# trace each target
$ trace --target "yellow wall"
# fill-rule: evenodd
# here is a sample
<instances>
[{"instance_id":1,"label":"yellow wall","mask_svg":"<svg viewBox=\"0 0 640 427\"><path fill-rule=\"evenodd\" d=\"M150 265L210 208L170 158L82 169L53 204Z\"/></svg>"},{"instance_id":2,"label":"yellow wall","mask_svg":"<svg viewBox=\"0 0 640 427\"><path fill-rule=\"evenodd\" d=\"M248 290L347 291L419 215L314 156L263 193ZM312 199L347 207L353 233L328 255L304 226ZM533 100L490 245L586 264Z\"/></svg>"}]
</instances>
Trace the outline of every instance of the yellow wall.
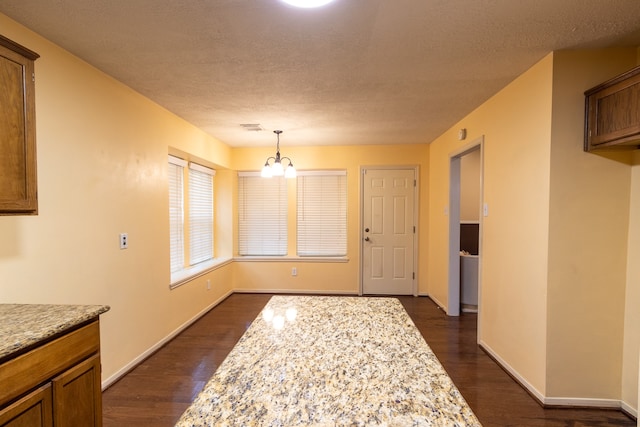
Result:
<instances>
[{"instance_id":1,"label":"yellow wall","mask_svg":"<svg viewBox=\"0 0 640 427\"><path fill-rule=\"evenodd\" d=\"M481 172L480 165L480 150L476 150L468 154L465 154L460 160L460 221L471 221L475 222L479 221L480 209L481 202L480 197L480 176Z\"/></svg>"},{"instance_id":2,"label":"yellow wall","mask_svg":"<svg viewBox=\"0 0 640 427\"><path fill-rule=\"evenodd\" d=\"M281 153L291 158L298 170L313 169L347 169L348 215L347 262L319 263L296 259L295 263L278 261L272 262L247 262L235 263L236 287L242 290L266 291L271 290L317 292L358 293L360 276L360 170L361 166L419 166L419 198L421 206L417 220L419 252L418 279L418 293L427 293L426 252L427 228L428 172L429 148L427 144L411 145L330 146L298 147L286 145L286 134L282 134L281 143ZM257 170L263 165L266 158L274 154L274 146L261 148L238 148L233 151L233 168L239 170ZM288 238L289 257L295 257L296 216L295 211L296 190L295 182L290 182L288 187L289 207ZM291 269L294 265L298 271L298 277L291 276Z\"/></svg>"},{"instance_id":3,"label":"yellow wall","mask_svg":"<svg viewBox=\"0 0 640 427\"><path fill-rule=\"evenodd\" d=\"M108 304L112 310L102 316L101 330L103 365L103 379L109 379L193 317L230 291L232 287L232 268L226 266L170 292L168 220L167 161L168 146L173 146L224 166L230 162L230 149L132 90L0 14L2 34L42 55L36 62L36 101L39 216L0 217L0 303ZM119 250L118 236L122 232L129 233L130 249ZM206 292L205 279L212 280L213 289Z\"/></svg>"},{"instance_id":4,"label":"yellow wall","mask_svg":"<svg viewBox=\"0 0 640 427\"><path fill-rule=\"evenodd\" d=\"M625 300L624 337L624 342L622 366L622 401L631 407L638 401L639 375L640 319L640 264L638 260L640 256L640 152L635 152L631 180L630 220L628 238L627 271L627 279Z\"/></svg>"},{"instance_id":5,"label":"yellow wall","mask_svg":"<svg viewBox=\"0 0 640 427\"><path fill-rule=\"evenodd\" d=\"M620 399L623 327L624 321L630 182L629 152L605 156L583 152L584 128L584 91L635 66L635 49L598 51L563 51L554 53L553 108L549 244L547 360L547 395L551 397L585 397L607 399Z\"/></svg>"},{"instance_id":6,"label":"yellow wall","mask_svg":"<svg viewBox=\"0 0 640 427\"><path fill-rule=\"evenodd\" d=\"M545 381L546 323L546 274L548 235L549 162L551 122L551 83L553 56L549 55L470 114L431 144L429 170L430 180L428 292L443 304L447 305L448 269L448 216L444 213L449 203L449 170L450 156L459 152L464 145L484 134L484 202L488 204L489 214L483 218L483 235L480 263L480 342L540 392L544 392ZM468 139L462 143L456 139L458 128L468 128Z\"/></svg>"}]
</instances>

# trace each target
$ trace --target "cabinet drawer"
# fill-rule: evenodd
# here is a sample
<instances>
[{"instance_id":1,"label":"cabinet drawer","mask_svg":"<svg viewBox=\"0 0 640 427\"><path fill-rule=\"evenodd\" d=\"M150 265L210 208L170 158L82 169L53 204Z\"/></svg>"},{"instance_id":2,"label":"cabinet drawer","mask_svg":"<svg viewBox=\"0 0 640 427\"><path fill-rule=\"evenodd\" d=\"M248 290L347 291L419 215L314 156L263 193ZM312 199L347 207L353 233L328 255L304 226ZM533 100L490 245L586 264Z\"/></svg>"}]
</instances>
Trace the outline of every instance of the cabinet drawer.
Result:
<instances>
[{"instance_id":1,"label":"cabinet drawer","mask_svg":"<svg viewBox=\"0 0 640 427\"><path fill-rule=\"evenodd\" d=\"M99 334L99 325L97 319L93 322L4 363L0 367L0 406L34 388L89 356L98 352L100 343Z\"/></svg>"}]
</instances>

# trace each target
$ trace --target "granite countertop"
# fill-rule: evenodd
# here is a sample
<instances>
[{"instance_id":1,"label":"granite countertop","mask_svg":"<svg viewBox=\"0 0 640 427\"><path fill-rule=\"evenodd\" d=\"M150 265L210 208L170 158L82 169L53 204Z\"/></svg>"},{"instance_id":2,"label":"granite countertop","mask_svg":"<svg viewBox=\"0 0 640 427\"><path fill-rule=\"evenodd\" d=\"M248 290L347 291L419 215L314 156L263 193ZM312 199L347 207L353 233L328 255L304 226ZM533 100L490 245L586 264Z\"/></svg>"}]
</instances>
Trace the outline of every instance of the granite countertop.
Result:
<instances>
[{"instance_id":1,"label":"granite countertop","mask_svg":"<svg viewBox=\"0 0 640 427\"><path fill-rule=\"evenodd\" d=\"M295 296L274 296L265 307L177 423L175 427L216 426L468 426L482 426L398 300L394 298Z\"/></svg>"},{"instance_id":2,"label":"granite countertop","mask_svg":"<svg viewBox=\"0 0 640 427\"><path fill-rule=\"evenodd\" d=\"M110 309L107 305L60 305L38 304L0 304L0 360L14 353L18 352L86 321L96 317Z\"/></svg>"}]
</instances>

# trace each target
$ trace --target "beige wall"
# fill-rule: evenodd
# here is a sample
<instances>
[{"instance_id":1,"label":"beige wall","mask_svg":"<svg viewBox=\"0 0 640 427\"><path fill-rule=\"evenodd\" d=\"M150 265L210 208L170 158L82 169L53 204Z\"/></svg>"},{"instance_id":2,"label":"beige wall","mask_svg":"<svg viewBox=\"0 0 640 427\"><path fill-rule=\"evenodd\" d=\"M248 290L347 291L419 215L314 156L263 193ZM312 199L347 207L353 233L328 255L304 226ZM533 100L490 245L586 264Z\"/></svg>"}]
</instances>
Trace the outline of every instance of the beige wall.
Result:
<instances>
[{"instance_id":1,"label":"beige wall","mask_svg":"<svg viewBox=\"0 0 640 427\"><path fill-rule=\"evenodd\" d=\"M101 332L104 380L109 378L232 289L232 269L227 266L173 291L169 290L169 263L167 168L168 146L174 146L224 166L230 162L230 150L207 135L128 88L0 14L2 34L39 53L41 57L36 62L36 101L39 216L0 217L0 302L9 303L108 304L112 310L102 316ZM118 236L122 231L129 233L130 245L128 250L119 250ZM213 289L206 292L205 279L212 280Z\"/></svg>"},{"instance_id":2,"label":"beige wall","mask_svg":"<svg viewBox=\"0 0 640 427\"><path fill-rule=\"evenodd\" d=\"M639 375L640 319L640 264L638 260L640 256L640 152L635 152L631 180L631 205L629 217L630 221L629 226L627 264L627 278L625 299L624 336L624 341L622 365L622 401L631 407L638 401Z\"/></svg>"},{"instance_id":3,"label":"beige wall","mask_svg":"<svg viewBox=\"0 0 640 427\"><path fill-rule=\"evenodd\" d=\"M620 399L623 328L624 321L630 182L629 152L607 157L583 151L584 125L584 91L635 66L635 49L597 51L563 51L554 53L553 108L549 244L547 359L547 396L552 397L586 397L608 399Z\"/></svg>"},{"instance_id":4,"label":"beige wall","mask_svg":"<svg viewBox=\"0 0 640 427\"><path fill-rule=\"evenodd\" d=\"M460 174L460 217L461 221L477 222L480 218L480 172L480 150L476 150L461 157Z\"/></svg>"},{"instance_id":5,"label":"beige wall","mask_svg":"<svg viewBox=\"0 0 640 427\"><path fill-rule=\"evenodd\" d=\"M549 55L506 87L432 143L430 149L429 265L428 292L443 304L447 305L448 263L448 217L445 213L448 203L448 183L450 155L458 153L470 141L484 135L484 200L488 205L489 215L483 218L483 231L480 266L481 272L479 303L480 341L506 364L541 393L545 392L546 350L546 274L548 239L549 160L551 123L551 84L553 57ZM456 139L458 128L468 128L468 138L464 143Z\"/></svg>"}]
</instances>

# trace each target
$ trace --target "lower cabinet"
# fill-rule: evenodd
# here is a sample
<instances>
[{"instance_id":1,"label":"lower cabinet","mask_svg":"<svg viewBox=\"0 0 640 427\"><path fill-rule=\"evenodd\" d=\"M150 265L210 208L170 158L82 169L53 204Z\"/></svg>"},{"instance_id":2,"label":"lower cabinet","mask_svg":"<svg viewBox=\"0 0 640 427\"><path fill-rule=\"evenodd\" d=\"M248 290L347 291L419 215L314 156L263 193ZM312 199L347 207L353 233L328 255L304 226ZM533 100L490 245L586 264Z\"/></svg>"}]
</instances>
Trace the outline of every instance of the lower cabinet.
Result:
<instances>
[{"instance_id":1,"label":"lower cabinet","mask_svg":"<svg viewBox=\"0 0 640 427\"><path fill-rule=\"evenodd\" d=\"M53 426L52 411L52 389L51 384L48 384L36 390L4 409L0 411L0 426L5 427L49 427Z\"/></svg>"},{"instance_id":2,"label":"lower cabinet","mask_svg":"<svg viewBox=\"0 0 640 427\"><path fill-rule=\"evenodd\" d=\"M101 384L100 361L99 356L95 355L52 380L53 387L54 407L53 412L55 427L70 426L100 426L102 422L101 397Z\"/></svg>"},{"instance_id":3,"label":"lower cabinet","mask_svg":"<svg viewBox=\"0 0 640 427\"><path fill-rule=\"evenodd\" d=\"M0 427L102 427L102 411L101 372L99 349L99 327L96 321L20 356L0 364Z\"/></svg>"}]
</instances>

